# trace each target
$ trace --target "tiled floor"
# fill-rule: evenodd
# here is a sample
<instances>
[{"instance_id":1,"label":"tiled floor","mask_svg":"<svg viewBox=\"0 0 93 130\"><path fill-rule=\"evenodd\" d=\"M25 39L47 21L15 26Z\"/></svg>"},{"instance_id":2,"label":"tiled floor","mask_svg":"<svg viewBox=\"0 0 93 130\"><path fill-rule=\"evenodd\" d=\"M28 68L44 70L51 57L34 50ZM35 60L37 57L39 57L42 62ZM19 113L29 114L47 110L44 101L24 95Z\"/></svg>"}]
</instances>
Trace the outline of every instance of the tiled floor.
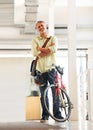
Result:
<instances>
[{"instance_id":1,"label":"tiled floor","mask_svg":"<svg viewBox=\"0 0 93 130\"><path fill-rule=\"evenodd\" d=\"M0 123L0 130L93 130L93 122L87 121L72 121L59 123L54 121L50 121L46 123L41 123L38 121L33 120L35 121L33 121L29 120L31 121L17 122L8 122Z\"/></svg>"},{"instance_id":2,"label":"tiled floor","mask_svg":"<svg viewBox=\"0 0 93 130\"><path fill-rule=\"evenodd\" d=\"M55 122L51 122L47 123L50 124L51 126L51 124L56 126L56 125L61 127L62 128L57 130L63 130L61 129L65 130L63 129L68 130L93 130L93 122L91 121L70 121L68 122L61 123Z\"/></svg>"}]
</instances>

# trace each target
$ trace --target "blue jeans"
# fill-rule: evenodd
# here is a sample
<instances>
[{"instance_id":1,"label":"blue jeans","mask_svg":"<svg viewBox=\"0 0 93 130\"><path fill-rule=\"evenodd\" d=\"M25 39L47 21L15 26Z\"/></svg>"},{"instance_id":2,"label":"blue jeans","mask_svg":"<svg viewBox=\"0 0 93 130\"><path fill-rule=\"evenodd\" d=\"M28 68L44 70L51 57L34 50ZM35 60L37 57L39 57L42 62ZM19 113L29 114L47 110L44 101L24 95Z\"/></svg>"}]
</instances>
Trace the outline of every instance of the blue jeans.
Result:
<instances>
[{"instance_id":1,"label":"blue jeans","mask_svg":"<svg viewBox=\"0 0 93 130\"><path fill-rule=\"evenodd\" d=\"M44 117L49 118L49 115L46 110L44 103L44 92L47 86L48 86L48 82L50 84L55 84L56 76L56 72L53 68L52 70L47 72L43 73L44 82L45 82L44 86L40 86L39 89L40 87L41 99L42 113L42 119ZM61 116L61 113L59 109L59 100L58 102L59 99L57 95L55 95L55 91L53 87L52 88L53 102L53 113L55 117L57 117ZM48 92L46 96L46 102L49 109L49 105Z\"/></svg>"}]
</instances>

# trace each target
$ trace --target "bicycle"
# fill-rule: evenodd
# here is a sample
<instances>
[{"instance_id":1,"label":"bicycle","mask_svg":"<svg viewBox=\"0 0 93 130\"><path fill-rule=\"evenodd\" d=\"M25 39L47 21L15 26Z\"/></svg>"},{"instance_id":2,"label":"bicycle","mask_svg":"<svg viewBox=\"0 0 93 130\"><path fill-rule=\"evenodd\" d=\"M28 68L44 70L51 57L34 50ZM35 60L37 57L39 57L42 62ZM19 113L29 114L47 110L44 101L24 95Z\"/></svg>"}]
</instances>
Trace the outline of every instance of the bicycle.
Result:
<instances>
[{"instance_id":1,"label":"bicycle","mask_svg":"<svg viewBox=\"0 0 93 130\"><path fill-rule=\"evenodd\" d=\"M49 85L45 90L44 93L44 103L45 107L51 118L55 120L56 121L61 122L65 122L63 121L69 120L70 115L71 113L71 109L73 108L72 104L73 105L71 102L69 97L66 91L66 88L64 84L63 83L62 77L63 73L63 68L60 67L60 66L52 65L55 67L56 73L56 84ZM47 107L46 98L47 93L50 92L50 91L53 87L55 89L55 93L56 93L59 99L59 105L60 111L62 115L63 119L56 118L53 114L52 109L51 109ZM49 97L51 95L51 99L50 97L51 103L48 105L54 106L50 104L52 104L52 95L50 93Z\"/></svg>"}]
</instances>

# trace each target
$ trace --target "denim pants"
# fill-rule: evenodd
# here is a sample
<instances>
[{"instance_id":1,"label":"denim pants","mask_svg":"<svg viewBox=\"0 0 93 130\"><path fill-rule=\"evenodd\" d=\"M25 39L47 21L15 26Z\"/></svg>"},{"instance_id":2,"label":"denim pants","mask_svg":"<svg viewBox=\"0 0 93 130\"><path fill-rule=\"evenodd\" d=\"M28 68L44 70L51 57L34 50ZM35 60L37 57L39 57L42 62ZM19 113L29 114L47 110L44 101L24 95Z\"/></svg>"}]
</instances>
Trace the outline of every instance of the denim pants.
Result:
<instances>
[{"instance_id":1,"label":"denim pants","mask_svg":"<svg viewBox=\"0 0 93 130\"><path fill-rule=\"evenodd\" d=\"M44 103L44 91L48 85L49 84L55 84L56 76L56 72L53 68L52 70L50 70L47 72L43 73L44 82L45 82L44 86L40 86L39 89L40 87L41 99L42 113L42 119L44 117L48 118L49 116L49 115L46 110ZM61 113L59 109L59 100L58 102L59 99L57 95L55 95L55 91L53 87L52 88L53 102L53 113L55 117L57 117L61 116ZM46 97L46 102L49 109L49 104L48 93Z\"/></svg>"}]
</instances>

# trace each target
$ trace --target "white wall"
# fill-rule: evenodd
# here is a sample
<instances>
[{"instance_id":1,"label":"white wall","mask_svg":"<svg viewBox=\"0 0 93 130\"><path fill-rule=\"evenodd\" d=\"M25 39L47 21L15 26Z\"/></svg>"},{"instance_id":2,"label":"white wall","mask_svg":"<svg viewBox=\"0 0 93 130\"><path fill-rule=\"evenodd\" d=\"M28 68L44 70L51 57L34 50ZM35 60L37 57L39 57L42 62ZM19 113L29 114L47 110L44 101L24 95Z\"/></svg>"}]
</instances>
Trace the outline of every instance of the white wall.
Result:
<instances>
[{"instance_id":1,"label":"white wall","mask_svg":"<svg viewBox=\"0 0 93 130\"><path fill-rule=\"evenodd\" d=\"M76 7L77 9L76 13L77 17L77 24L92 24L93 26L93 16L92 18L93 12L92 14L93 10L93 7L91 6L83 6L85 7L81 6L83 7ZM15 1L14 10L14 23L17 24L25 24L25 0L20 0L20 3L19 0L13 0ZM54 23L57 24L67 24L68 22L68 8L67 6L63 7L65 6L55 6L55 14ZM47 2L41 2L38 8L38 14L37 19L39 20L43 20L47 22L48 24L49 13L48 15L49 11L49 3Z\"/></svg>"},{"instance_id":2,"label":"white wall","mask_svg":"<svg viewBox=\"0 0 93 130\"><path fill-rule=\"evenodd\" d=\"M14 24L25 24L25 0L14 0L14 4L15 2L14 7Z\"/></svg>"},{"instance_id":3,"label":"white wall","mask_svg":"<svg viewBox=\"0 0 93 130\"><path fill-rule=\"evenodd\" d=\"M81 24L82 25L83 24L84 25L89 24L87 25L92 24L93 26L93 16L92 18L93 12L92 14L93 10L93 7L77 7L76 12L76 20L77 18L76 23L80 25ZM60 7L55 7L55 14L54 23L57 24L62 24L60 25L64 24L68 24L68 7L64 7L58 6ZM41 19L46 20L44 21L48 22L49 14L48 16L49 11L49 7L46 3L46 6L45 4L41 4L39 7L38 16L39 21Z\"/></svg>"},{"instance_id":4,"label":"white wall","mask_svg":"<svg viewBox=\"0 0 93 130\"><path fill-rule=\"evenodd\" d=\"M27 95L27 90L30 89L31 85L30 82L30 78L29 67L31 60L31 58L16 57L12 58L11 57L7 58L0 58L0 122L9 121L21 121L25 120L25 99Z\"/></svg>"}]
</instances>

